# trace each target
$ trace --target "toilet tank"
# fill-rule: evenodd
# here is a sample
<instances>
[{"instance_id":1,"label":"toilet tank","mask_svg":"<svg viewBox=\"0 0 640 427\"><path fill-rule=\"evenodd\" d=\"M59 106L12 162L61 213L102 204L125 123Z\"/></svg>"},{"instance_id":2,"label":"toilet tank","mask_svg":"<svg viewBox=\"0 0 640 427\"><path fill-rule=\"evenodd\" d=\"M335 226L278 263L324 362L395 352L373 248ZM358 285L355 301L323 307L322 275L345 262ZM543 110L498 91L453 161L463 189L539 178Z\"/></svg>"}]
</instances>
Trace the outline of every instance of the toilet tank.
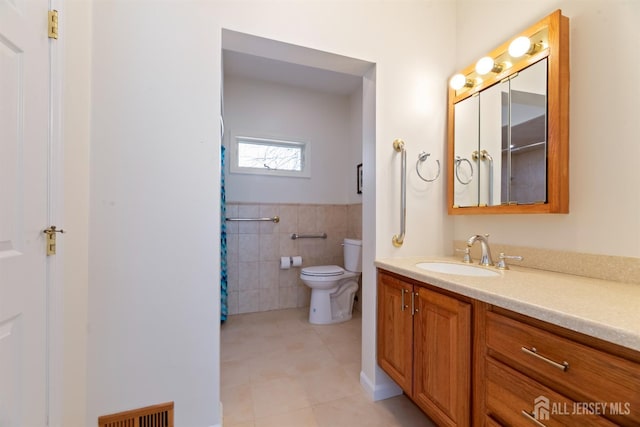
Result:
<instances>
[{"instance_id":1,"label":"toilet tank","mask_svg":"<svg viewBox=\"0 0 640 427\"><path fill-rule=\"evenodd\" d=\"M345 270L352 272L361 272L362 268L362 240L351 239L345 238L343 243Z\"/></svg>"}]
</instances>

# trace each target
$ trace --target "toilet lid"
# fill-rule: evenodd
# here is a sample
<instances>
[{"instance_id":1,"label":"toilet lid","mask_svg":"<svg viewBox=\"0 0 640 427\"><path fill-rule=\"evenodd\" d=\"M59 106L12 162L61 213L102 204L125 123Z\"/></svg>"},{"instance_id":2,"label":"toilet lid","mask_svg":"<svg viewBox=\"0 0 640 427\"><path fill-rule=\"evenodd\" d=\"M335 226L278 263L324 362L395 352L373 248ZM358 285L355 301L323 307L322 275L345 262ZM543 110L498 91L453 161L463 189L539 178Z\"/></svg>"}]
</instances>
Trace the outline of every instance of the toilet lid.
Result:
<instances>
[{"instance_id":1,"label":"toilet lid","mask_svg":"<svg viewBox=\"0 0 640 427\"><path fill-rule=\"evenodd\" d=\"M344 269L336 265L327 265L325 266L315 266L303 268L301 272L303 274L311 276L335 276L340 275L344 273Z\"/></svg>"}]
</instances>

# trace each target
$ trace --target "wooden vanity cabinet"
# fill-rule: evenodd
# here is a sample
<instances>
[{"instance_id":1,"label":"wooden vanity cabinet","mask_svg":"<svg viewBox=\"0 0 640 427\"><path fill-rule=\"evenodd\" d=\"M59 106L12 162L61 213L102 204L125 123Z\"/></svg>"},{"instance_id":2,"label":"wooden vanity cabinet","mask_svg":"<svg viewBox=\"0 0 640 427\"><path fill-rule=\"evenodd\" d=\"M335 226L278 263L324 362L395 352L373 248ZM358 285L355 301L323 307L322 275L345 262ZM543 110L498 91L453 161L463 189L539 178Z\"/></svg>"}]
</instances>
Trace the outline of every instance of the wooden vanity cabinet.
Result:
<instances>
[{"instance_id":1,"label":"wooden vanity cabinet","mask_svg":"<svg viewBox=\"0 0 640 427\"><path fill-rule=\"evenodd\" d=\"M440 426L470 426L471 404L471 325L472 305L467 299L456 297L420 282L414 281L383 270L378 270L378 303L377 356L379 365L429 417Z\"/></svg>"},{"instance_id":2,"label":"wooden vanity cabinet","mask_svg":"<svg viewBox=\"0 0 640 427\"><path fill-rule=\"evenodd\" d=\"M482 356L477 360L481 364L476 373L475 380L477 396L481 399L481 417L486 417L501 425L533 425L640 426L640 356L636 352L503 309L485 305L484 318L475 332L481 339L478 350Z\"/></svg>"},{"instance_id":3,"label":"wooden vanity cabinet","mask_svg":"<svg viewBox=\"0 0 640 427\"><path fill-rule=\"evenodd\" d=\"M379 268L378 272L377 363L438 426L629 426L640 426L640 352L435 287Z\"/></svg>"}]
</instances>

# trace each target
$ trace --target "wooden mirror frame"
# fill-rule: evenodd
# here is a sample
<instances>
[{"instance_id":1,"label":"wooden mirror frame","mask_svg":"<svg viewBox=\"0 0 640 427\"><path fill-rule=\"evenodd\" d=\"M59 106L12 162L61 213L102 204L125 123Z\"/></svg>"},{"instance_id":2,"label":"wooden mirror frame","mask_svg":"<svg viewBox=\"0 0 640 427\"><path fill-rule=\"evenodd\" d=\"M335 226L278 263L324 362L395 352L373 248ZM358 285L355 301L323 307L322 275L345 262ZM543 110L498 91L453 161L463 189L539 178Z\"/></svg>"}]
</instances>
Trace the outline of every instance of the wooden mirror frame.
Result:
<instances>
[{"instance_id":1,"label":"wooden mirror frame","mask_svg":"<svg viewBox=\"0 0 640 427\"><path fill-rule=\"evenodd\" d=\"M530 37L547 28L548 32L548 47L525 58L506 70L484 79L482 83L469 89L455 90L449 87L448 98L448 122L447 127L448 141L447 196L448 214L453 215L484 214L518 214L569 213L569 36L569 19L561 14L561 10L557 10L551 14L497 48L488 54L491 58L496 58L508 51L510 42L520 36ZM539 61L548 57L547 82L547 202L535 204L514 204L490 206L454 207L454 107L456 103L477 93ZM475 63L459 72L466 76L474 73Z\"/></svg>"}]
</instances>

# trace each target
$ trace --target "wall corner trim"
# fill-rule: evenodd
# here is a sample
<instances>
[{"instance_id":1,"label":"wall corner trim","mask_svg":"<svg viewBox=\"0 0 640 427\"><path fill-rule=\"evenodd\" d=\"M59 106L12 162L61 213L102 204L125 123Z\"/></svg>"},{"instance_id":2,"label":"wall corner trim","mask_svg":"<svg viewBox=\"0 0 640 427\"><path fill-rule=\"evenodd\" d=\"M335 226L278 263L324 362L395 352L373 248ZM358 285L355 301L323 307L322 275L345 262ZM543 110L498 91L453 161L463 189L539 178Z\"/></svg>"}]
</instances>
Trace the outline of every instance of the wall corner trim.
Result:
<instances>
[{"instance_id":1,"label":"wall corner trim","mask_svg":"<svg viewBox=\"0 0 640 427\"><path fill-rule=\"evenodd\" d=\"M390 380L383 383L377 384L370 380L362 370L360 376L360 383L369 397L374 401L382 400L401 395L403 392L401 388L394 382Z\"/></svg>"}]
</instances>

